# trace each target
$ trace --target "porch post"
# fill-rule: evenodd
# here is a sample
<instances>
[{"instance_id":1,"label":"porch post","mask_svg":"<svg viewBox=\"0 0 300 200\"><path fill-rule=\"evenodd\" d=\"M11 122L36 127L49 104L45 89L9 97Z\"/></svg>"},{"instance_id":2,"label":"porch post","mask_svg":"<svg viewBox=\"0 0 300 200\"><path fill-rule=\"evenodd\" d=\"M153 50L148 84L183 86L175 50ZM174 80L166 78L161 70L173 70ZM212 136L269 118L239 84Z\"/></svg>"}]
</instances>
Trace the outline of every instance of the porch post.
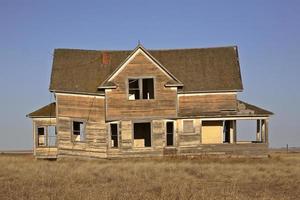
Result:
<instances>
[{"instance_id":1,"label":"porch post","mask_svg":"<svg viewBox=\"0 0 300 200\"><path fill-rule=\"evenodd\" d=\"M256 140L257 142L261 142L262 138L261 137L261 120L259 120L261 119L257 120L257 125L256 136Z\"/></svg>"},{"instance_id":2,"label":"porch post","mask_svg":"<svg viewBox=\"0 0 300 200\"><path fill-rule=\"evenodd\" d=\"M233 143L236 143L237 139L237 131L236 120L234 120L232 121L233 127Z\"/></svg>"},{"instance_id":3,"label":"porch post","mask_svg":"<svg viewBox=\"0 0 300 200\"><path fill-rule=\"evenodd\" d=\"M267 143L269 143L268 132L268 127L269 121L267 118L265 121L265 143L269 144Z\"/></svg>"},{"instance_id":4,"label":"porch post","mask_svg":"<svg viewBox=\"0 0 300 200\"><path fill-rule=\"evenodd\" d=\"M261 134L262 138L261 136L261 142L264 143L266 142L266 137L265 124L265 120L261 120Z\"/></svg>"}]
</instances>

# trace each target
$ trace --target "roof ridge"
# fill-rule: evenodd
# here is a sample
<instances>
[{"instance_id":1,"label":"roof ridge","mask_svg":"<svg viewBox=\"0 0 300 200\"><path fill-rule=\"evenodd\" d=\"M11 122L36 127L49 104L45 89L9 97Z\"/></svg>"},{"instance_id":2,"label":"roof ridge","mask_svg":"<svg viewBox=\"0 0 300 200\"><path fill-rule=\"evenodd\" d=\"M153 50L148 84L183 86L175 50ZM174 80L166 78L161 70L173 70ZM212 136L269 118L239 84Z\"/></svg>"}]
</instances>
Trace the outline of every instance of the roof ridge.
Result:
<instances>
[{"instance_id":1,"label":"roof ridge","mask_svg":"<svg viewBox=\"0 0 300 200\"><path fill-rule=\"evenodd\" d=\"M226 46L222 46L206 47L202 47L196 48L198 47L186 48L166 48L156 49L152 49L144 48L148 51L161 51L184 50L198 50L211 49L228 48L235 48L238 46L236 45L230 45ZM68 48L55 48L54 50L66 50L83 51L87 51L104 52L113 52L128 51L132 51L132 49L123 49L115 50L117 49L112 50L106 49L97 49L99 50L93 49L86 49Z\"/></svg>"}]
</instances>

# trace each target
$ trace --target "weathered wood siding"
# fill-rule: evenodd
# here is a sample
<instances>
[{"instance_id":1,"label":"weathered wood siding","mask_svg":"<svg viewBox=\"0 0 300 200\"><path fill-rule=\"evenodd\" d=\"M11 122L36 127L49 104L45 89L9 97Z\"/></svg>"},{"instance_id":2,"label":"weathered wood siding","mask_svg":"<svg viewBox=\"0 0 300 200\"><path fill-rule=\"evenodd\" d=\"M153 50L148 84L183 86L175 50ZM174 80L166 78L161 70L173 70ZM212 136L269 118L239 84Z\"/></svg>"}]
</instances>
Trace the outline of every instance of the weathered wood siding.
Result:
<instances>
[{"instance_id":1,"label":"weathered wood siding","mask_svg":"<svg viewBox=\"0 0 300 200\"><path fill-rule=\"evenodd\" d=\"M101 98L93 96L85 96L63 95L57 94L57 114L58 148L58 152L59 156L68 155L80 155L94 157L106 157L107 145L107 138L108 136L106 127L105 120L104 98ZM82 120L86 122L85 131L85 140L81 142L76 142L71 140L72 132L72 124L73 120Z\"/></svg>"},{"instance_id":2,"label":"weathered wood siding","mask_svg":"<svg viewBox=\"0 0 300 200\"><path fill-rule=\"evenodd\" d=\"M127 66L112 80L118 87L110 91L106 92L106 120L113 120L136 119L150 118L157 117L155 118L164 117L175 117L177 113L176 106L177 108L177 91L170 88L166 88L164 85L171 79L167 76L156 66L146 57L142 54L138 54L134 59L129 62ZM128 77L154 77L154 94L155 98L148 100L128 100Z\"/></svg>"},{"instance_id":3,"label":"weathered wood siding","mask_svg":"<svg viewBox=\"0 0 300 200\"><path fill-rule=\"evenodd\" d=\"M119 148L118 149L114 149L110 148L108 151L108 157L146 157L159 156L163 156L163 151L165 144L165 121L163 120L154 120L152 121L151 122L152 126L151 139L151 147L134 147L133 142L133 123L135 122L129 121L121 121L120 125L121 133L120 137L121 139L121 143Z\"/></svg>"},{"instance_id":4,"label":"weathered wood siding","mask_svg":"<svg viewBox=\"0 0 300 200\"><path fill-rule=\"evenodd\" d=\"M210 112L217 112L223 110L236 110L237 106L237 99L236 94L206 94L208 95L203 95L179 96L179 100L178 105L179 107L178 112L178 116L195 116Z\"/></svg>"},{"instance_id":5,"label":"weathered wood siding","mask_svg":"<svg viewBox=\"0 0 300 200\"><path fill-rule=\"evenodd\" d=\"M177 140L177 146L180 147L189 146L193 147L194 146L198 146L200 143L200 125L201 127L200 120L198 119L192 119L193 121L194 127L193 132L185 133L183 129L183 121L185 120L179 119L181 120L177 120L177 129L178 133Z\"/></svg>"}]
</instances>

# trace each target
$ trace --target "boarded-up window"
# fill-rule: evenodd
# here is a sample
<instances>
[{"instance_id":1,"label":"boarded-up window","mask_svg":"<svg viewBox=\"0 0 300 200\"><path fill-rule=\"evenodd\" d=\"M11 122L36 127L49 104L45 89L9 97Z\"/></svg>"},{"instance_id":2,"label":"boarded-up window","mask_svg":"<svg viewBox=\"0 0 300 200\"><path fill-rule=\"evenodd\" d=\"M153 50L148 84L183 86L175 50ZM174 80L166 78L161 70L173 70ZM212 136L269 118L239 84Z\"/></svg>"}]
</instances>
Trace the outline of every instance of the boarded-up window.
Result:
<instances>
[{"instance_id":1,"label":"boarded-up window","mask_svg":"<svg viewBox=\"0 0 300 200\"><path fill-rule=\"evenodd\" d=\"M117 143L119 143L118 124L114 123L112 124L110 124L111 140L111 147L114 148L118 148L119 144Z\"/></svg>"},{"instance_id":2,"label":"boarded-up window","mask_svg":"<svg viewBox=\"0 0 300 200\"><path fill-rule=\"evenodd\" d=\"M194 133L194 121L192 120L184 120L183 123L183 132L186 133Z\"/></svg>"},{"instance_id":3,"label":"boarded-up window","mask_svg":"<svg viewBox=\"0 0 300 200\"><path fill-rule=\"evenodd\" d=\"M40 127L37 129L38 135L38 146L45 146L46 144L46 138L45 129L44 127Z\"/></svg>"},{"instance_id":4,"label":"boarded-up window","mask_svg":"<svg viewBox=\"0 0 300 200\"><path fill-rule=\"evenodd\" d=\"M73 141L84 141L85 137L84 132L84 124L85 126L84 122L77 121L73 121Z\"/></svg>"}]
</instances>

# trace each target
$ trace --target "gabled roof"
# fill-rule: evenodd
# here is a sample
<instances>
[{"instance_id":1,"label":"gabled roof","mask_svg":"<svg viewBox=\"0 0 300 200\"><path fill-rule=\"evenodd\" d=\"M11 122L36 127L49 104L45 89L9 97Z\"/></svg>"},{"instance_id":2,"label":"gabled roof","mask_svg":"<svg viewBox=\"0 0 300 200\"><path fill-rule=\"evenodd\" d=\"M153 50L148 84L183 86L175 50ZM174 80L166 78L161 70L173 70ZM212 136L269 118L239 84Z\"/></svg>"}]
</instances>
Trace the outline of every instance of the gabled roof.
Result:
<instances>
[{"instance_id":1,"label":"gabled roof","mask_svg":"<svg viewBox=\"0 0 300 200\"><path fill-rule=\"evenodd\" d=\"M25 116L32 118L55 118L56 116L56 104L57 103L53 102L27 115Z\"/></svg>"},{"instance_id":2,"label":"gabled roof","mask_svg":"<svg viewBox=\"0 0 300 200\"><path fill-rule=\"evenodd\" d=\"M113 77L119 72L123 70L121 69L127 66L126 65L130 60L134 58L135 54L140 53L144 53L145 57L146 56L158 67L168 76L172 79L173 79L172 81L178 84L183 85L175 76L171 73L158 61L140 44L138 44L138 45L126 59L114 70L114 72L109 75L107 79L103 82L99 88L103 88L111 81L113 81Z\"/></svg>"},{"instance_id":3,"label":"gabled roof","mask_svg":"<svg viewBox=\"0 0 300 200\"><path fill-rule=\"evenodd\" d=\"M237 51L236 46L230 47L205 48L187 49L150 50L146 51L162 66L173 76L183 84L183 92L196 92L219 91L240 91L243 89ZM99 94L98 87L107 80L110 75L127 59L133 50L122 50L118 51L110 50L87 50L65 49L55 49L52 70L50 86L50 91L64 91L78 93L92 93ZM104 56L110 62L102 62Z\"/></svg>"}]
</instances>

